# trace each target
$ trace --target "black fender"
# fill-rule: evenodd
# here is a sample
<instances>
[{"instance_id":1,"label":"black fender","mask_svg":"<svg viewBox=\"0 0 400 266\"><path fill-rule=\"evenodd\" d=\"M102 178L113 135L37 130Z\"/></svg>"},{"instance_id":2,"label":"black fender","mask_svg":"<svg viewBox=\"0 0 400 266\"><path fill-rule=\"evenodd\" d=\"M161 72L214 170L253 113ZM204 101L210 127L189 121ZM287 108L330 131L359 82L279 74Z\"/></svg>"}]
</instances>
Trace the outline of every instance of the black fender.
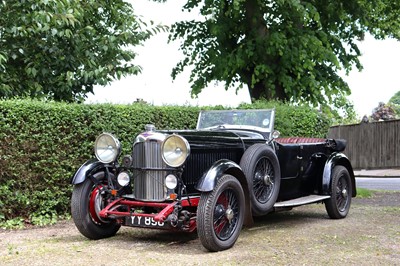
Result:
<instances>
[{"instance_id":1,"label":"black fender","mask_svg":"<svg viewBox=\"0 0 400 266\"><path fill-rule=\"evenodd\" d=\"M247 180L240 166L236 163L230 160L226 159L222 159L215 162L203 175L198 182L195 187L199 191L204 192L208 192L212 191L215 187L219 179L225 174L229 174L237 178L241 185L243 189L245 196L245 210L244 225L251 226L253 222L251 211L249 193L247 193L249 190Z\"/></svg>"},{"instance_id":2,"label":"black fender","mask_svg":"<svg viewBox=\"0 0 400 266\"><path fill-rule=\"evenodd\" d=\"M219 179L225 174L230 174L234 176L239 180L242 185L243 189L244 189L242 182L245 182L247 188L247 182L244 174L240 166L234 162L227 159L222 159L217 161L211 166L207 172L205 172L196 185L196 189L202 192L208 192L212 191L215 187ZM243 177L243 181L241 180Z\"/></svg>"},{"instance_id":3,"label":"black fender","mask_svg":"<svg viewBox=\"0 0 400 266\"><path fill-rule=\"evenodd\" d=\"M107 167L109 167L109 165L107 165L101 162L96 159L90 159L84 163L75 173L73 177L71 179L70 183L74 185L79 184L85 181L85 180L88 176L88 172L89 174L93 169L98 168L102 166Z\"/></svg>"},{"instance_id":4,"label":"black fender","mask_svg":"<svg viewBox=\"0 0 400 266\"><path fill-rule=\"evenodd\" d=\"M357 193L356 190L356 185L354 172L349 159L348 160L347 156L342 153L338 152L339 153L332 153L328 158L325 164L323 172L322 185L322 193L325 195L330 195L330 188L333 170L335 166L340 165L344 166L348 171L349 172L352 184L352 197L355 197Z\"/></svg>"}]
</instances>

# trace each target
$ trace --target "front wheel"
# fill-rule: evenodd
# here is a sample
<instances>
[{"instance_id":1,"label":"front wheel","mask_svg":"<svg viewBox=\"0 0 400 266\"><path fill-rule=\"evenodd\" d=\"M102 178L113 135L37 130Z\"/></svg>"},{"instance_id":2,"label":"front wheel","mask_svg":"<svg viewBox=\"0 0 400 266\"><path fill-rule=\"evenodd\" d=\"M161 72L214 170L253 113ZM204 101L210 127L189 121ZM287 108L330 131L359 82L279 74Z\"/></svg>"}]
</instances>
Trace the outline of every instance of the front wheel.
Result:
<instances>
[{"instance_id":1,"label":"front wheel","mask_svg":"<svg viewBox=\"0 0 400 266\"><path fill-rule=\"evenodd\" d=\"M352 185L349 172L344 166L337 166L333 169L333 173L331 183L331 198L325 200L325 206L328 214L330 218L334 219L338 219L345 218L349 211L351 203L352 194Z\"/></svg>"},{"instance_id":2,"label":"front wheel","mask_svg":"<svg viewBox=\"0 0 400 266\"><path fill-rule=\"evenodd\" d=\"M93 240L110 237L115 235L121 226L115 222L117 221L104 219L99 216L99 212L107 205L107 201L101 193L101 186L107 186L104 172L99 172L93 175L96 179L100 181L100 184L96 185L88 178L82 183L75 185L72 193L71 204L71 213L75 224L80 233L86 237Z\"/></svg>"},{"instance_id":3,"label":"front wheel","mask_svg":"<svg viewBox=\"0 0 400 266\"><path fill-rule=\"evenodd\" d=\"M238 180L234 177L230 175L224 175L218 182L214 190L210 192L202 193L201 195L197 213L197 229L199 237L204 247L211 251L221 251L231 248L235 243L240 233L243 223L244 217L245 199L243 190Z\"/></svg>"}]
</instances>

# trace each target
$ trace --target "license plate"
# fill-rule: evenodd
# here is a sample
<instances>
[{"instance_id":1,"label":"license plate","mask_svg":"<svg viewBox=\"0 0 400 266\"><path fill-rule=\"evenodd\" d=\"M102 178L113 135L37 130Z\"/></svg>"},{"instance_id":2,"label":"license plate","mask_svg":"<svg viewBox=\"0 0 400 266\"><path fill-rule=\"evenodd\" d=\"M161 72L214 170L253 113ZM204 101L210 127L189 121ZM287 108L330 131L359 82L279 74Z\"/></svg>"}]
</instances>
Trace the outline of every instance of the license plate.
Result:
<instances>
[{"instance_id":1,"label":"license plate","mask_svg":"<svg viewBox=\"0 0 400 266\"><path fill-rule=\"evenodd\" d=\"M153 219L153 217L139 216L131 216L125 218L125 224L128 226L139 227L158 228L163 228L167 227L167 224L163 222L158 222Z\"/></svg>"}]
</instances>

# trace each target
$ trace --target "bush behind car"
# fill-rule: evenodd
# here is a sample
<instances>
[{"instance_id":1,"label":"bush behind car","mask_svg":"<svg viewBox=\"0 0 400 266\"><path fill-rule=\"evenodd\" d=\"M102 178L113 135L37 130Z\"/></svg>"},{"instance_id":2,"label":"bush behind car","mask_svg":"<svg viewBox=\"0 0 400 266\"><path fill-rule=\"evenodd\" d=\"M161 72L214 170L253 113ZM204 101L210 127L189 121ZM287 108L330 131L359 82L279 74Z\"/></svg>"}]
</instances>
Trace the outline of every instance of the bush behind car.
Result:
<instances>
[{"instance_id":1,"label":"bush behind car","mask_svg":"<svg viewBox=\"0 0 400 266\"><path fill-rule=\"evenodd\" d=\"M105 131L112 132L122 141L123 154L129 153L131 140L139 133L143 131L145 125L151 123L155 125L157 129L195 129L200 109L225 109L221 106L212 107L174 106L155 106L144 103L138 103L127 105L103 104L72 104L26 100L5 100L0 103L0 227L21 227L27 224L43 225L55 222L60 216L64 217L69 215L69 203L72 187L69 183L71 177L83 161L93 157L93 143L98 134ZM325 137L330 124L329 118L309 107L297 107L277 102L266 102L260 101L253 104L241 104L238 109L261 109L276 108L277 114L275 128L280 131L282 136L296 136Z\"/></svg>"}]
</instances>

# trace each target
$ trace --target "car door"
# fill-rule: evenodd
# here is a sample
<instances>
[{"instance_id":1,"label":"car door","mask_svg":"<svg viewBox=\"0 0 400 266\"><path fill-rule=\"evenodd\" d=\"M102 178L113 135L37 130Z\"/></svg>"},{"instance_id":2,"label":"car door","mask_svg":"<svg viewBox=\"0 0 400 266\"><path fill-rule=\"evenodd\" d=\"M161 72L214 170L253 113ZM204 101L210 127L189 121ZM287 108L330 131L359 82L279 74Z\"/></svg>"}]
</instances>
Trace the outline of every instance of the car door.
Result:
<instances>
[{"instance_id":1,"label":"car door","mask_svg":"<svg viewBox=\"0 0 400 266\"><path fill-rule=\"evenodd\" d=\"M327 157L325 153L326 146L325 143L321 141L322 142L304 143L276 143L276 149L281 169L281 185L280 194L278 200L286 200L317 193L321 186L322 174L324 163Z\"/></svg>"},{"instance_id":2,"label":"car door","mask_svg":"<svg viewBox=\"0 0 400 266\"><path fill-rule=\"evenodd\" d=\"M285 200L297 197L299 193L301 184L301 179L300 181L301 173L301 168L305 166L302 165L302 154L301 145L295 144L278 144L276 149L278 158L280 164L281 172L281 182L280 193L278 199L281 200Z\"/></svg>"},{"instance_id":3,"label":"car door","mask_svg":"<svg viewBox=\"0 0 400 266\"><path fill-rule=\"evenodd\" d=\"M325 144L321 143L315 143L311 144L302 144L299 151L299 173L300 185L299 189L303 195L316 194L320 188L322 184L322 175L323 169L327 156L324 151Z\"/></svg>"}]
</instances>

